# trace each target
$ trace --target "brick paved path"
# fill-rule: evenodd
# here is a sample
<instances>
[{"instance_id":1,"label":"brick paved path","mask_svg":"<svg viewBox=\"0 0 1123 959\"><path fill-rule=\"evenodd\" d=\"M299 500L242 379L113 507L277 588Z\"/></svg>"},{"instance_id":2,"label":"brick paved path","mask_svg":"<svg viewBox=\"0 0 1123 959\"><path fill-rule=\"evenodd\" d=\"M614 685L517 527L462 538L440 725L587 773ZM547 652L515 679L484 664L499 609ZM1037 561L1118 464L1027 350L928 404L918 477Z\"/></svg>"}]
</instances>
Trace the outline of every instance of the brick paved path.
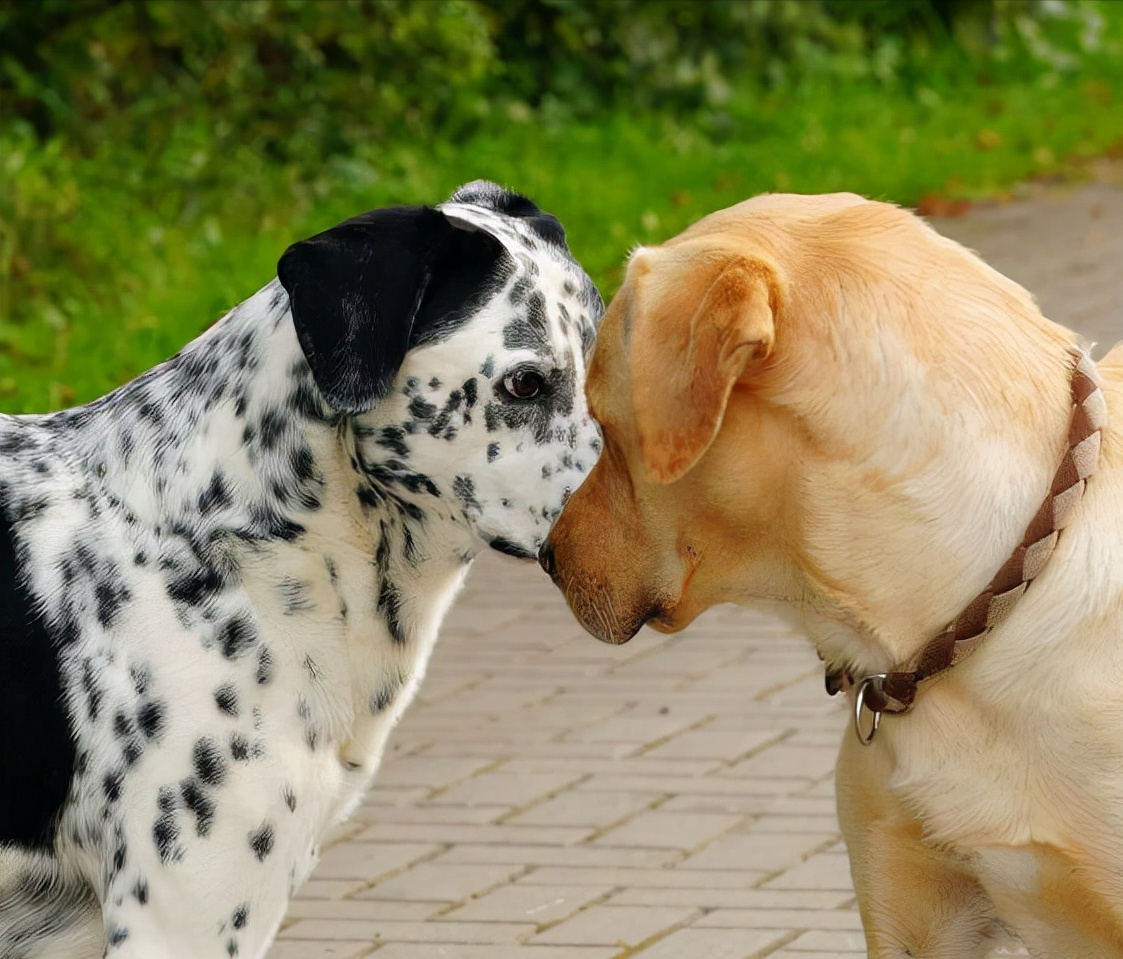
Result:
<instances>
[{"instance_id":1,"label":"brick paved path","mask_svg":"<svg viewBox=\"0 0 1123 959\"><path fill-rule=\"evenodd\" d=\"M537 568L485 556L450 617L421 696L397 731L375 788L300 894L270 959L703 959L852 959L864 952L844 851L837 835L831 772L845 717L842 704L825 697L818 661L807 643L769 617L732 609L713 610L684 634L667 639L647 630L625 647L606 647L584 634ZM1048 314L1107 344L1123 336L1123 190L1102 184L989 209L937 225L1037 292Z\"/></svg>"}]
</instances>

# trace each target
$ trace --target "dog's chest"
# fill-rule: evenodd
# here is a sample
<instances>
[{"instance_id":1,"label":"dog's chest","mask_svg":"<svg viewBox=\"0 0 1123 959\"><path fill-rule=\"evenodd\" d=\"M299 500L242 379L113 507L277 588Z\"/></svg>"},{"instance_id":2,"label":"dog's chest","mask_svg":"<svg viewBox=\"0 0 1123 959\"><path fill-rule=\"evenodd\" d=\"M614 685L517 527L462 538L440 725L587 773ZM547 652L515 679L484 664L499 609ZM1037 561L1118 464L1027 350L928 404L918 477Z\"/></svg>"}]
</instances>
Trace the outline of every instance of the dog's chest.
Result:
<instances>
[{"instance_id":1,"label":"dog's chest","mask_svg":"<svg viewBox=\"0 0 1123 959\"><path fill-rule=\"evenodd\" d=\"M300 548L283 545L254 557L245 567L245 590L262 630L277 651L278 700L268 711L293 749L306 751L312 788L322 789L333 781L336 787L325 791L325 818L336 821L347 814L366 788L378 766L388 736L417 691L433 649L442 618L458 590L468 567L462 562L411 564L394 555L382 570L372 560L377 543L353 543L329 532L320 542L314 533Z\"/></svg>"}]
</instances>

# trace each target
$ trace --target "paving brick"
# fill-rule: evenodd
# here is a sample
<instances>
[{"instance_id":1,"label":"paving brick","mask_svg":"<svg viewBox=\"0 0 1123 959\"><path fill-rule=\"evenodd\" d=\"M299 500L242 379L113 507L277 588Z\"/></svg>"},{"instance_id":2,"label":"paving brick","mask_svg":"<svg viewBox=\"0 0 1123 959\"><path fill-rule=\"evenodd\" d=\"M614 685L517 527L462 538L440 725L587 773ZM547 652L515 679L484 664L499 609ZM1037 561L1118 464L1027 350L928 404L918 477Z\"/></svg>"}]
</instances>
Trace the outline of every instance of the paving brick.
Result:
<instances>
[{"instance_id":1,"label":"paving brick","mask_svg":"<svg viewBox=\"0 0 1123 959\"><path fill-rule=\"evenodd\" d=\"M787 930L803 927L811 930L861 932L861 922L857 913L849 909L788 910L774 909L766 910L756 909L729 908L715 910L700 918L694 925L698 928L771 929Z\"/></svg>"},{"instance_id":2,"label":"paving brick","mask_svg":"<svg viewBox=\"0 0 1123 959\"><path fill-rule=\"evenodd\" d=\"M315 877L319 879L351 880L360 879L372 881L442 851L442 846L431 844L362 843L350 842L335 846L325 853L315 871Z\"/></svg>"},{"instance_id":3,"label":"paving brick","mask_svg":"<svg viewBox=\"0 0 1123 959\"><path fill-rule=\"evenodd\" d=\"M394 900L383 901L364 899L327 899L321 900L295 899L290 905L288 919L340 919L378 921L420 921L428 918L445 907L445 903L416 900L412 901Z\"/></svg>"},{"instance_id":4,"label":"paving brick","mask_svg":"<svg viewBox=\"0 0 1123 959\"><path fill-rule=\"evenodd\" d=\"M533 943L563 945L597 945L614 946L620 949L633 948L694 918L699 914L697 910L671 907L619 906L605 905L592 907L528 940Z\"/></svg>"},{"instance_id":5,"label":"paving brick","mask_svg":"<svg viewBox=\"0 0 1123 959\"><path fill-rule=\"evenodd\" d=\"M368 941L349 941L316 939L295 941L285 940L277 940L268 952L268 959L363 959L372 954L373 945Z\"/></svg>"},{"instance_id":6,"label":"paving brick","mask_svg":"<svg viewBox=\"0 0 1123 959\"><path fill-rule=\"evenodd\" d=\"M817 781L831 775L834 771L838 750L837 743L827 747L802 746L784 742L756 752L753 756L736 763L722 774L729 776L774 779L808 779Z\"/></svg>"},{"instance_id":7,"label":"paving brick","mask_svg":"<svg viewBox=\"0 0 1123 959\"><path fill-rule=\"evenodd\" d=\"M676 905L701 907L705 909L752 910L765 914L805 911L812 917L794 923L795 927L810 926L816 913L847 907L847 914L856 915L849 907L854 898L851 891L810 890L779 890L764 888L725 887L715 886L692 888L675 887L629 886L612 895L611 903L623 905ZM685 875L680 870L675 873Z\"/></svg>"},{"instance_id":8,"label":"paving brick","mask_svg":"<svg viewBox=\"0 0 1123 959\"><path fill-rule=\"evenodd\" d=\"M597 845L632 847L670 848L688 851L714 841L725 832L744 821L744 817L703 813L686 813L651 811L641 813L620 826L611 829L595 840Z\"/></svg>"},{"instance_id":9,"label":"paving brick","mask_svg":"<svg viewBox=\"0 0 1123 959\"><path fill-rule=\"evenodd\" d=\"M466 806L434 805L424 802L405 805L361 807L355 817L365 823L372 824L386 823L419 825L426 824L475 824L495 822L510 812L510 807L501 805L478 805Z\"/></svg>"},{"instance_id":10,"label":"paving brick","mask_svg":"<svg viewBox=\"0 0 1123 959\"><path fill-rule=\"evenodd\" d=\"M766 882L767 887L778 889L836 890L850 890L852 886L848 859L843 852L813 856Z\"/></svg>"},{"instance_id":11,"label":"paving brick","mask_svg":"<svg viewBox=\"0 0 1123 959\"><path fill-rule=\"evenodd\" d=\"M692 928L676 931L666 938L635 954L638 959L755 959L783 941L787 937L774 931L750 930L718 930Z\"/></svg>"},{"instance_id":12,"label":"paving brick","mask_svg":"<svg viewBox=\"0 0 1123 959\"><path fill-rule=\"evenodd\" d=\"M302 885L298 891L295 899L308 900L336 900L360 891L366 887L368 881L360 879L342 880L320 878L318 873Z\"/></svg>"},{"instance_id":13,"label":"paving brick","mask_svg":"<svg viewBox=\"0 0 1123 959\"><path fill-rule=\"evenodd\" d=\"M865 938L861 932L853 931L827 931L813 930L803 933L787 944L785 948L787 952L806 957L813 955L818 957L826 953L837 953L850 957L854 955L864 955L866 951Z\"/></svg>"},{"instance_id":14,"label":"paving brick","mask_svg":"<svg viewBox=\"0 0 1123 959\"><path fill-rule=\"evenodd\" d=\"M515 807L521 807L542 799L575 783L585 777L579 773L562 772L530 774L497 771L472 777L438 794L432 801L432 805L480 805L499 804Z\"/></svg>"},{"instance_id":15,"label":"paving brick","mask_svg":"<svg viewBox=\"0 0 1123 959\"><path fill-rule=\"evenodd\" d=\"M614 887L609 885L557 885L543 886L516 884L503 886L448 913L441 918L453 920L483 922L507 921L512 922L530 922L543 926L564 920L592 902L605 898L612 892Z\"/></svg>"},{"instance_id":16,"label":"paving brick","mask_svg":"<svg viewBox=\"0 0 1123 959\"><path fill-rule=\"evenodd\" d=\"M646 756L654 758L706 758L719 759L731 763L774 742L783 736L782 732L775 730L740 729L730 730L719 730L706 726L685 732L666 741L646 752Z\"/></svg>"},{"instance_id":17,"label":"paving brick","mask_svg":"<svg viewBox=\"0 0 1123 959\"><path fill-rule=\"evenodd\" d=\"M508 822L532 825L568 825L602 829L639 813L666 797L664 793L652 792L587 791L567 791L515 815Z\"/></svg>"},{"instance_id":18,"label":"paving brick","mask_svg":"<svg viewBox=\"0 0 1123 959\"><path fill-rule=\"evenodd\" d=\"M546 946L508 946L452 944L390 944L378 950L374 955L379 959L615 959L620 951L612 947Z\"/></svg>"},{"instance_id":19,"label":"paving brick","mask_svg":"<svg viewBox=\"0 0 1123 959\"><path fill-rule=\"evenodd\" d=\"M418 786L434 789L447 788L466 779L490 765L488 759L467 757L461 758L452 757L438 758L416 755L385 762L378 775L379 790L397 786L414 787Z\"/></svg>"},{"instance_id":20,"label":"paving brick","mask_svg":"<svg viewBox=\"0 0 1123 959\"><path fill-rule=\"evenodd\" d=\"M435 922L429 923L401 921L345 919L308 919L301 920L282 931L280 939L292 939L361 941L366 940L372 943L406 942L437 943L441 942L471 944L515 943L535 930L535 925L495 922L470 923L456 922Z\"/></svg>"},{"instance_id":21,"label":"paving brick","mask_svg":"<svg viewBox=\"0 0 1123 959\"><path fill-rule=\"evenodd\" d=\"M440 857L440 863L508 863L530 866L560 865L614 867L656 867L669 865L682 857L675 850L614 847L573 846L569 847L497 845L461 845L455 846Z\"/></svg>"},{"instance_id":22,"label":"paving brick","mask_svg":"<svg viewBox=\"0 0 1123 959\"><path fill-rule=\"evenodd\" d=\"M813 852L837 839L836 834L791 834L749 833L729 836L685 860L682 868L699 870L746 869L767 872L793 869Z\"/></svg>"},{"instance_id":23,"label":"paving brick","mask_svg":"<svg viewBox=\"0 0 1123 959\"><path fill-rule=\"evenodd\" d=\"M426 862L386 880L361 893L362 899L459 903L509 881L525 869L519 864L480 864L462 865L443 862L438 864Z\"/></svg>"},{"instance_id":24,"label":"paving brick","mask_svg":"<svg viewBox=\"0 0 1123 959\"><path fill-rule=\"evenodd\" d=\"M588 827L569 827L510 824L399 823L377 823L364 830L354 838L358 841L420 841L446 844L467 843L510 843L518 845L572 845L590 836L593 831Z\"/></svg>"}]
</instances>

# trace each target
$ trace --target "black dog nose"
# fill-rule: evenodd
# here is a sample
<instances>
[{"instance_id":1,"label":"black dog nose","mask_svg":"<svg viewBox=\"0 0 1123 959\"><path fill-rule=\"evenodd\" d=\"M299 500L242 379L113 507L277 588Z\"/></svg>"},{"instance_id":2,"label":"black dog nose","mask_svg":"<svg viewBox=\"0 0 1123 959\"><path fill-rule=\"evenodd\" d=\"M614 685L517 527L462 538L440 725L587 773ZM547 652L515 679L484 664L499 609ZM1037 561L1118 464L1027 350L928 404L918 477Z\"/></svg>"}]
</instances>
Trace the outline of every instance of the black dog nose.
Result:
<instances>
[{"instance_id":1,"label":"black dog nose","mask_svg":"<svg viewBox=\"0 0 1123 959\"><path fill-rule=\"evenodd\" d=\"M548 575L553 576L556 570L555 554L553 545L548 541L542 545L539 553L538 560L541 567Z\"/></svg>"}]
</instances>

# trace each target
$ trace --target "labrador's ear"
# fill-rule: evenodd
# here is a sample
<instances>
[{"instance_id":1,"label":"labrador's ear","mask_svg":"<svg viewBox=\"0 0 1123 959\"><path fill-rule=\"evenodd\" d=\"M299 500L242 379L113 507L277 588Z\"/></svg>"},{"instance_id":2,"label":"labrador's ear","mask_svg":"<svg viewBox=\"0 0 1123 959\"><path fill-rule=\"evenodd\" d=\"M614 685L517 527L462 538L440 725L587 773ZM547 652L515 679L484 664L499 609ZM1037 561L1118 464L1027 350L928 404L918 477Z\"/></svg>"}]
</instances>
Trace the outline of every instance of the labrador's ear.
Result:
<instances>
[{"instance_id":1,"label":"labrador's ear","mask_svg":"<svg viewBox=\"0 0 1123 959\"><path fill-rule=\"evenodd\" d=\"M771 353L774 339L773 281L768 270L759 263L731 254L698 255L657 266L660 250L645 251L628 272L638 271L632 302L628 352L635 414L644 463L651 480L668 485L685 475L706 452L718 432L732 388L750 364L762 363Z\"/></svg>"},{"instance_id":2,"label":"labrador's ear","mask_svg":"<svg viewBox=\"0 0 1123 959\"><path fill-rule=\"evenodd\" d=\"M368 410L389 390L409 348L456 325L490 287L504 248L492 234L454 222L436 209L425 207L399 207L371 211L289 247L278 262L278 278L287 292L297 337L320 391L336 411L353 414Z\"/></svg>"}]
</instances>

